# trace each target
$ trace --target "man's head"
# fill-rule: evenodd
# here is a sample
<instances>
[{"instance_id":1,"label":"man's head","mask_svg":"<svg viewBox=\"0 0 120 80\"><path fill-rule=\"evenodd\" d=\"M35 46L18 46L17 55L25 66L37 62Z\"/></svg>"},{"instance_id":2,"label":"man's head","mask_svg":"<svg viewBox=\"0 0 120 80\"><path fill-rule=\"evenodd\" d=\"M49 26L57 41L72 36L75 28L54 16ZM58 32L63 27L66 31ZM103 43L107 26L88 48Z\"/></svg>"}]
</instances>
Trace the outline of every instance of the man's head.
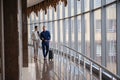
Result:
<instances>
[{"instance_id":1,"label":"man's head","mask_svg":"<svg viewBox=\"0 0 120 80\"><path fill-rule=\"evenodd\" d=\"M46 31L46 27L44 25L43 27L43 31Z\"/></svg>"},{"instance_id":2,"label":"man's head","mask_svg":"<svg viewBox=\"0 0 120 80\"><path fill-rule=\"evenodd\" d=\"M37 27L39 26L35 26L35 31L37 31Z\"/></svg>"}]
</instances>

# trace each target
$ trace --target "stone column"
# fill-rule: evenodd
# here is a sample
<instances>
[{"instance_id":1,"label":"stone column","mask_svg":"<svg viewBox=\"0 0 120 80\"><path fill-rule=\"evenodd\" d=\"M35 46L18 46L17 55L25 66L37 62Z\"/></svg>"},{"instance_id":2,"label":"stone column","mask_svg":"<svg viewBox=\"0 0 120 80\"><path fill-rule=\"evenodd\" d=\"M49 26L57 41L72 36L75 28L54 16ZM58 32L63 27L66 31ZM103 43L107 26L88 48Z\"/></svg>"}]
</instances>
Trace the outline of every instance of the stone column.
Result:
<instances>
[{"instance_id":1,"label":"stone column","mask_svg":"<svg viewBox=\"0 0 120 80\"><path fill-rule=\"evenodd\" d=\"M23 39L22 37L23 45L23 67L28 67L28 36L27 23L27 16L26 12L27 6L27 0L22 0L22 33Z\"/></svg>"},{"instance_id":2,"label":"stone column","mask_svg":"<svg viewBox=\"0 0 120 80\"><path fill-rule=\"evenodd\" d=\"M17 0L11 0L13 1L9 0L3 0L3 4L4 16L3 15L4 19L4 52L5 58L4 56L5 62L5 80L19 80L19 66L20 64L18 63L19 61L18 62L19 58L18 60L19 52L19 38L18 34L19 36L18 29L18 22L17 17L18 11L18 7L17 3L18 4Z\"/></svg>"}]
</instances>

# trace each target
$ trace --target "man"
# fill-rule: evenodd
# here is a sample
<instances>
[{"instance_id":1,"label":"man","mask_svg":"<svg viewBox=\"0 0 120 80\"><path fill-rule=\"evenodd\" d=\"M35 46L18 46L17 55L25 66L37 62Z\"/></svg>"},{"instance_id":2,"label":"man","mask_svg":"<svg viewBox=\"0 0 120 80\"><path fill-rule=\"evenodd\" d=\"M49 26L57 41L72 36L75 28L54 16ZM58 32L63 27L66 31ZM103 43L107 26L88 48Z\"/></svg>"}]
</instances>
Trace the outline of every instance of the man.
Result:
<instances>
[{"instance_id":1,"label":"man","mask_svg":"<svg viewBox=\"0 0 120 80\"><path fill-rule=\"evenodd\" d=\"M38 47L39 43L39 32L37 28L38 28L38 26L34 26L36 27L33 29L36 29L32 32L32 36L31 36L33 41L34 51L34 58L37 59L38 53L38 49L39 45Z\"/></svg>"},{"instance_id":2,"label":"man","mask_svg":"<svg viewBox=\"0 0 120 80\"><path fill-rule=\"evenodd\" d=\"M45 61L49 50L49 41L51 38L50 32L46 30L45 26L43 26L43 30L40 34L40 38L42 41L42 47L44 59Z\"/></svg>"}]
</instances>

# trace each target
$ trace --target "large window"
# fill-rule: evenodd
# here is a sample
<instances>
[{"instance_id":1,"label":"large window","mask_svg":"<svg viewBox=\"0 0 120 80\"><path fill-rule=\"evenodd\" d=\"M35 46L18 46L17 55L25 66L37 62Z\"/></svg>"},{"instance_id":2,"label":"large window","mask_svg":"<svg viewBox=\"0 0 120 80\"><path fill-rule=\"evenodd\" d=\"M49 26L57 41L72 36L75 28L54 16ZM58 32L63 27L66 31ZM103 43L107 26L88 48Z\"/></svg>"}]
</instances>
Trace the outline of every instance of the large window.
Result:
<instances>
[{"instance_id":1,"label":"large window","mask_svg":"<svg viewBox=\"0 0 120 80\"><path fill-rule=\"evenodd\" d=\"M75 41L74 36L74 18L71 18L71 36L72 40L71 38L72 43L72 47L73 49L75 45L74 44L74 39Z\"/></svg>"},{"instance_id":2,"label":"large window","mask_svg":"<svg viewBox=\"0 0 120 80\"><path fill-rule=\"evenodd\" d=\"M63 43L63 22L64 21L60 20L60 42Z\"/></svg>"},{"instance_id":3,"label":"large window","mask_svg":"<svg viewBox=\"0 0 120 80\"><path fill-rule=\"evenodd\" d=\"M61 3L60 3L59 7L60 15L60 19L63 18L63 5L65 4Z\"/></svg>"},{"instance_id":4,"label":"large window","mask_svg":"<svg viewBox=\"0 0 120 80\"><path fill-rule=\"evenodd\" d=\"M93 57L96 62L100 64L105 66L111 71L115 73L117 72L116 69L116 60L117 62L116 55L117 54L116 47L116 40L117 36L116 31L116 20L117 22L116 15L116 5L117 1L115 0L77 0L75 3L75 0L68 0L67 5L68 6L64 7L64 3L60 2L59 1L59 5L56 6L56 12L55 9L50 7L48 10L48 13L45 15L44 11L41 10L38 17L37 16L36 17L34 12L32 12L30 17L29 24L28 26L30 30L29 29L30 35L33 30L34 30L34 26L37 24L40 28L39 28L41 32L43 24L44 25L47 26L51 34L51 40L55 42L61 41L59 42L64 43L66 43L64 44L74 49L77 48L79 52L86 52L82 54L84 54L88 56L89 57ZM77 42L74 41L78 38ZM94 10L90 10L90 6L92 9ZM65 7L65 11L63 11L64 9ZM105 20L105 22L103 21L101 20ZM90 32L93 31L95 32ZM105 47L104 49L102 48ZM93 52L95 53L90 53ZM77 33L77 37L76 35Z\"/></svg>"},{"instance_id":5,"label":"large window","mask_svg":"<svg viewBox=\"0 0 120 80\"><path fill-rule=\"evenodd\" d=\"M89 58L90 56L90 14L88 13L86 14L85 15L85 53Z\"/></svg>"},{"instance_id":6,"label":"large window","mask_svg":"<svg viewBox=\"0 0 120 80\"><path fill-rule=\"evenodd\" d=\"M68 23L68 19L66 19L65 22L65 26L62 27L65 29L65 34L63 34L67 36L65 38L65 42L68 46L68 43L69 39L68 41L69 32L68 34L69 28Z\"/></svg>"},{"instance_id":7,"label":"large window","mask_svg":"<svg viewBox=\"0 0 120 80\"><path fill-rule=\"evenodd\" d=\"M116 30L115 32L116 28L116 5L114 4L115 5L108 6L106 9L106 25L107 39L107 44L106 42L107 46L107 68L113 72L116 73Z\"/></svg>"},{"instance_id":8,"label":"large window","mask_svg":"<svg viewBox=\"0 0 120 80\"><path fill-rule=\"evenodd\" d=\"M102 57L101 52L101 10L96 10L94 13L94 29L95 41L94 39L95 43L94 41L95 47L94 45L95 53L94 51L95 55L94 53L95 57L94 59L99 63L101 63L101 55Z\"/></svg>"},{"instance_id":9,"label":"large window","mask_svg":"<svg viewBox=\"0 0 120 80\"><path fill-rule=\"evenodd\" d=\"M55 42L58 42L58 30L57 21L55 21L54 26L54 31L55 29L54 34L55 32L54 36L55 34Z\"/></svg>"},{"instance_id":10,"label":"large window","mask_svg":"<svg viewBox=\"0 0 120 80\"><path fill-rule=\"evenodd\" d=\"M79 16L77 17L77 21L78 33L78 51L81 52L81 16Z\"/></svg>"}]
</instances>

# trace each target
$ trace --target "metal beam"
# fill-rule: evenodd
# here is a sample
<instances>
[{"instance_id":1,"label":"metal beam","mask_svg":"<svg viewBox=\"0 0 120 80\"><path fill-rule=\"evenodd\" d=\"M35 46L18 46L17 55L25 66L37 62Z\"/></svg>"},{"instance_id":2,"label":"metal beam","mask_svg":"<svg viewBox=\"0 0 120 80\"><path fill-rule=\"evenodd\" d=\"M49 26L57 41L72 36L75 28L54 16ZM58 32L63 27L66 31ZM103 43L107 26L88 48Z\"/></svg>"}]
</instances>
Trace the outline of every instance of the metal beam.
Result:
<instances>
[{"instance_id":1,"label":"metal beam","mask_svg":"<svg viewBox=\"0 0 120 80\"><path fill-rule=\"evenodd\" d=\"M106 8L102 7L101 12L102 16L101 14L101 22L102 20L101 25L101 42L102 40L101 44L102 42L101 50L102 60L101 58L102 61L101 62L103 66L106 66L107 59L106 50ZM105 5L106 1L104 0L102 0L102 5Z\"/></svg>"},{"instance_id":2,"label":"metal beam","mask_svg":"<svg viewBox=\"0 0 120 80\"><path fill-rule=\"evenodd\" d=\"M94 12L93 11L90 11L90 56L93 60L94 58L94 54L95 56L94 49L94 45L95 41L94 38L95 40L94 35L95 35L94 32ZM94 1L92 0L90 0L90 10L91 10L94 8L93 4L94 6Z\"/></svg>"},{"instance_id":3,"label":"metal beam","mask_svg":"<svg viewBox=\"0 0 120 80\"><path fill-rule=\"evenodd\" d=\"M82 35L81 40L81 50L82 54L85 54L85 17L83 13L81 16L81 37ZM81 0L81 12L84 12L84 0Z\"/></svg>"},{"instance_id":4,"label":"metal beam","mask_svg":"<svg viewBox=\"0 0 120 80\"><path fill-rule=\"evenodd\" d=\"M120 77L120 0L117 2L117 30L116 28L117 32L117 73Z\"/></svg>"}]
</instances>

